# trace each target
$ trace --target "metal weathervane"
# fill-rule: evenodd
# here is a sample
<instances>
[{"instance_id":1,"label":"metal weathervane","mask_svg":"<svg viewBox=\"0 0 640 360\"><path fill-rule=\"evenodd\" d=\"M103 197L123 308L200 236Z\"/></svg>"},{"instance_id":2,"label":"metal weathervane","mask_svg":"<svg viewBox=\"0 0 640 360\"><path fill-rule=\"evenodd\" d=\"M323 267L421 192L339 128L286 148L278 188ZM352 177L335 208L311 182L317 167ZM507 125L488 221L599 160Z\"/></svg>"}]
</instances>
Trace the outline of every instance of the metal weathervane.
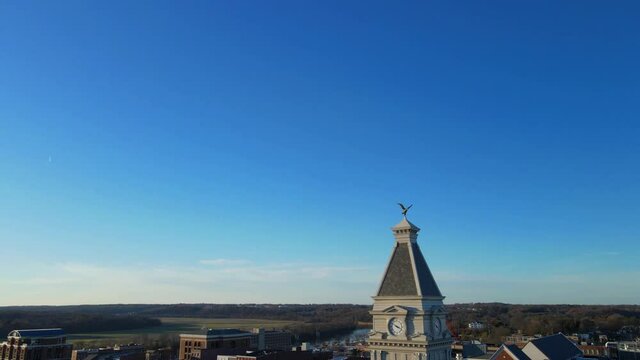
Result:
<instances>
[{"instance_id":1,"label":"metal weathervane","mask_svg":"<svg viewBox=\"0 0 640 360\"><path fill-rule=\"evenodd\" d=\"M401 207L404 218L406 218L407 214L407 213L409 210L413 205L412 203L410 206L406 207L401 203L399 203L397 204Z\"/></svg>"}]
</instances>

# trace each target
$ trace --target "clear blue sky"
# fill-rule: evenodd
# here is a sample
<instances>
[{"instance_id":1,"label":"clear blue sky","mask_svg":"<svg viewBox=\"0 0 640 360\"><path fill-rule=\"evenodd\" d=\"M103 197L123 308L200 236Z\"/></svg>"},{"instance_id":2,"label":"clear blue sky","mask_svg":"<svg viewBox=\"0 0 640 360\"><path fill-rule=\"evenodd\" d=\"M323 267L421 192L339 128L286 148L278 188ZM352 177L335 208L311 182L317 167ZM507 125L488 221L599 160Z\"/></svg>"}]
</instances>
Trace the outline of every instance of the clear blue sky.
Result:
<instances>
[{"instance_id":1,"label":"clear blue sky","mask_svg":"<svg viewBox=\"0 0 640 360\"><path fill-rule=\"evenodd\" d=\"M370 302L394 243L389 228L402 218L395 202L415 203L409 218L422 228L420 244L448 302L495 301L522 303L639 303L640 265L640 2L572 1L455 1L401 2L353 1L4 1L0 3L0 284L0 305L136 302Z\"/></svg>"}]
</instances>

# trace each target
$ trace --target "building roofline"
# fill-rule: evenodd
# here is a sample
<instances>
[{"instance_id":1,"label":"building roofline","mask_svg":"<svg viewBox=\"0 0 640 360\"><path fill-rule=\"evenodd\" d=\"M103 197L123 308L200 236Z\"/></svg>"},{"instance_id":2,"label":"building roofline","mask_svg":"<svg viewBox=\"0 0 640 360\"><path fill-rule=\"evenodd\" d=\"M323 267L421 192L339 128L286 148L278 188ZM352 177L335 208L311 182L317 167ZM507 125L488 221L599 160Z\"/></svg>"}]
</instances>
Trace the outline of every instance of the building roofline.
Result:
<instances>
[{"instance_id":1,"label":"building roofline","mask_svg":"<svg viewBox=\"0 0 640 360\"><path fill-rule=\"evenodd\" d=\"M66 336L66 334L62 328L47 328L43 329L21 329L13 330L9 332L8 337L24 338L50 338Z\"/></svg>"}]
</instances>

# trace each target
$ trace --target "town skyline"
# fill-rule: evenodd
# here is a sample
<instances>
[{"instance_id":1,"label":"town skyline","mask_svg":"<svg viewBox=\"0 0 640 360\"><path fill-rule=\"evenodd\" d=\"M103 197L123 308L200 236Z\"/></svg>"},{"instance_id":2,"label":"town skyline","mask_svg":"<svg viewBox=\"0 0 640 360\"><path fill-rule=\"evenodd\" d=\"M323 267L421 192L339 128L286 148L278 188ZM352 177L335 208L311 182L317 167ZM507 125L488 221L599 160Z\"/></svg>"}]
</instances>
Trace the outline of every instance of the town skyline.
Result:
<instances>
[{"instance_id":1,"label":"town skyline","mask_svg":"<svg viewBox=\"0 0 640 360\"><path fill-rule=\"evenodd\" d=\"M473 302L564 304L639 304L640 288L628 283L640 277L637 257L640 235L640 133L638 95L640 51L637 2L623 1L614 6L596 2L501 2L499 7L471 1L452 3L316 2L251 3L247 2L99 2L69 1L48 3L0 2L0 69L0 241L2 261L0 306L17 305L133 303L371 303L394 241L390 228L403 218L397 203L414 204L408 218L422 229L417 240L449 304Z\"/></svg>"}]
</instances>

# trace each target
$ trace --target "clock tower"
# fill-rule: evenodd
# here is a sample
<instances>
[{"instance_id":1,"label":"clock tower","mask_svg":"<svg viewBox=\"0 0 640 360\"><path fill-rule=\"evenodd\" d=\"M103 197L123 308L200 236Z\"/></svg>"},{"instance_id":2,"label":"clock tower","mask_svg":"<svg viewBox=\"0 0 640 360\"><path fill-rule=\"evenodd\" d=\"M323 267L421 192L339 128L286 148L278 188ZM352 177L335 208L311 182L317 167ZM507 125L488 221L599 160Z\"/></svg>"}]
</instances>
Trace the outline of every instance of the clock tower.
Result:
<instances>
[{"instance_id":1,"label":"clock tower","mask_svg":"<svg viewBox=\"0 0 640 360\"><path fill-rule=\"evenodd\" d=\"M392 229L395 239L393 250L376 296L373 296L374 303L371 313L373 320L373 328L369 336L369 347L371 354L371 360L451 360L451 335L446 325L446 311L443 304L443 297L417 244L417 235L420 229L405 218Z\"/></svg>"}]
</instances>

